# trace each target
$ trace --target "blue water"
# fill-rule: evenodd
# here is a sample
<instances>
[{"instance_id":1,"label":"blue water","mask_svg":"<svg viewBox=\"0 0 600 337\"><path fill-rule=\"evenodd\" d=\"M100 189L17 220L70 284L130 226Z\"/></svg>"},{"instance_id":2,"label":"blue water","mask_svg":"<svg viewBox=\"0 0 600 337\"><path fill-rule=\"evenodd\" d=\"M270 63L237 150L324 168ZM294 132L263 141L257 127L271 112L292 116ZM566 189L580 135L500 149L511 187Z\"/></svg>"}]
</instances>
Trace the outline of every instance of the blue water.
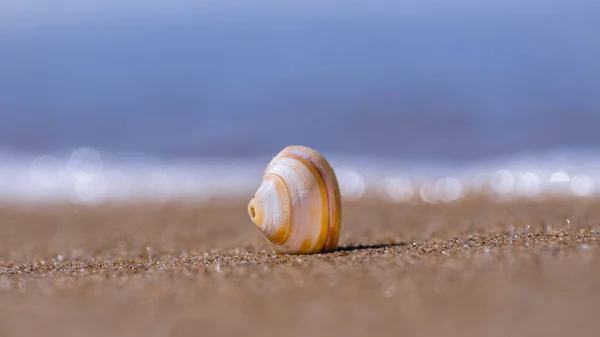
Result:
<instances>
[{"instance_id":1,"label":"blue water","mask_svg":"<svg viewBox=\"0 0 600 337\"><path fill-rule=\"evenodd\" d=\"M12 0L0 4L0 153L58 156L84 146L106 153L133 153L169 161L182 158L247 159L268 157L288 144L304 144L328 153L359 157L369 156L405 162L424 161L467 164L504 156L553 152L594 151L599 148L600 97L600 1L331 1L227 2L149 1L95 2Z\"/></svg>"},{"instance_id":2,"label":"blue water","mask_svg":"<svg viewBox=\"0 0 600 337\"><path fill-rule=\"evenodd\" d=\"M242 157L269 154L290 143L301 143L328 151L409 158L439 158L451 160L472 160L519 151L598 147L597 127L600 117L600 2L404 1L213 3L130 1L122 2L59 2L13 10L2 17L0 40L0 143L6 149L51 152L80 145L169 156L209 156Z\"/></svg>"}]
</instances>

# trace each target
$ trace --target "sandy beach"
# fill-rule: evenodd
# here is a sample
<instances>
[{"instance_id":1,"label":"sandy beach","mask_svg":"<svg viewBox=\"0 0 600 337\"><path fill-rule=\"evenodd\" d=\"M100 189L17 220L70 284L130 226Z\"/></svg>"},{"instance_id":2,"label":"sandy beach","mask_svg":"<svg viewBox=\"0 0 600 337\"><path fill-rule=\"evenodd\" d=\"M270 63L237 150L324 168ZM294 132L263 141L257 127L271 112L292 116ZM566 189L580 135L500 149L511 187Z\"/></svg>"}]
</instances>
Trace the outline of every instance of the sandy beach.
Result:
<instances>
[{"instance_id":1,"label":"sandy beach","mask_svg":"<svg viewBox=\"0 0 600 337\"><path fill-rule=\"evenodd\" d=\"M335 253L306 256L276 256L246 216L245 200L216 200L200 204L188 203L86 206L66 205L27 206L4 203L0 208L0 330L3 336L246 336L284 335L403 336L595 336L600 326L597 317L600 294L600 200L572 199L523 200L499 203L473 198L450 204L391 204L375 199L345 202L340 248Z\"/></svg>"}]
</instances>

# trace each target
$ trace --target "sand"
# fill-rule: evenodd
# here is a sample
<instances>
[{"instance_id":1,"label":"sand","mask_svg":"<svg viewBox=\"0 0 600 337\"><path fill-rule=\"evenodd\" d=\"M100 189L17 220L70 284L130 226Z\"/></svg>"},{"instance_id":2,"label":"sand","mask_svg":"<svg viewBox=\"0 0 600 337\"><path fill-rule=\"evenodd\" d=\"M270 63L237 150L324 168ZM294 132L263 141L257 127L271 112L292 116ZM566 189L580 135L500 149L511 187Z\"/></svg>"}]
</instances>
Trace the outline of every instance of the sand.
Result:
<instances>
[{"instance_id":1,"label":"sand","mask_svg":"<svg viewBox=\"0 0 600 337\"><path fill-rule=\"evenodd\" d=\"M140 204L91 206L63 205L26 206L6 203L0 206L0 331L2 336L265 336L314 336L597 336L600 328L600 200L557 198L496 203L478 197L450 204L390 204L373 198L344 203L343 228L338 252L306 256L281 256L274 253L247 217L245 200L217 200L201 203Z\"/></svg>"}]
</instances>

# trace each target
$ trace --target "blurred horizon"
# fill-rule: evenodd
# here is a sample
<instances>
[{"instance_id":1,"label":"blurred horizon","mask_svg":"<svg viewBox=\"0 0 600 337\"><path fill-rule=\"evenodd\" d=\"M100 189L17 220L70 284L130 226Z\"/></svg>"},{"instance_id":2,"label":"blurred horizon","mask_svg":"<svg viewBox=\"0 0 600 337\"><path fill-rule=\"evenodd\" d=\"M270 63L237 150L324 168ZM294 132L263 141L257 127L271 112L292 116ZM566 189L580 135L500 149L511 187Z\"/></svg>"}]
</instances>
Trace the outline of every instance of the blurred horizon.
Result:
<instances>
[{"instance_id":1,"label":"blurred horizon","mask_svg":"<svg viewBox=\"0 0 600 337\"><path fill-rule=\"evenodd\" d=\"M376 179L382 178L383 163L391 163L386 172L438 172L442 176L456 173L451 167L483 167L491 173L528 185L534 178L535 188L555 176L562 181L583 173L578 193L591 194L594 179L600 179L598 126L600 122L600 42L600 2L413 1L213 2L175 1L0 1L0 171L4 170L4 191L38 190L41 183L56 188L70 166L72 186L86 185L93 194L97 186L120 185L143 174L135 168L147 157L165 189L224 173L231 187L244 181L253 186L262 170L262 161L288 145L302 144L334 157L335 165L347 166L351 184L367 176L352 170L361 165ZM100 184L89 171L82 176L75 158L100 172ZM189 160L210 167L204 173L179 165ZM511 162L528 164L522 173L505 173ZM184 179L179 173L188 170Z\"/></svg>"}]
</instances>

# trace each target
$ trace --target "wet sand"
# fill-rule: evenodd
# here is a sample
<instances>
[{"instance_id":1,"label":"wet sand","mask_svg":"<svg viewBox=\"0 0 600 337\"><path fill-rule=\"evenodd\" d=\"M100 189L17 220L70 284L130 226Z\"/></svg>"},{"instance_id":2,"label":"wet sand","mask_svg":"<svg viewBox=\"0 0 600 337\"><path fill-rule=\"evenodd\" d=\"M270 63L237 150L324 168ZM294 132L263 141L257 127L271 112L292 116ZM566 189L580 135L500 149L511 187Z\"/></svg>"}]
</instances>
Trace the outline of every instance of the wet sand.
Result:
<instances>
[{"instance_id":1,"label":"wet sand","mask_svg":"<svg viewBox=\"0 0 600 337\"><path fill-rule=\"evenodd\" d=\"M277 335L394 336L596 336L600 328L600 199L554 199L497 203L473 198L452 204L432 205L419 203L393 205L373 199L344 203L343 228L338 252L307 256L276 256L247 218L245 200L217 200L200 204L123 205L85 206L61 205L31 206L0 204L0 329L2 336L255 336Z\"/></svg>"}]
</instances>

